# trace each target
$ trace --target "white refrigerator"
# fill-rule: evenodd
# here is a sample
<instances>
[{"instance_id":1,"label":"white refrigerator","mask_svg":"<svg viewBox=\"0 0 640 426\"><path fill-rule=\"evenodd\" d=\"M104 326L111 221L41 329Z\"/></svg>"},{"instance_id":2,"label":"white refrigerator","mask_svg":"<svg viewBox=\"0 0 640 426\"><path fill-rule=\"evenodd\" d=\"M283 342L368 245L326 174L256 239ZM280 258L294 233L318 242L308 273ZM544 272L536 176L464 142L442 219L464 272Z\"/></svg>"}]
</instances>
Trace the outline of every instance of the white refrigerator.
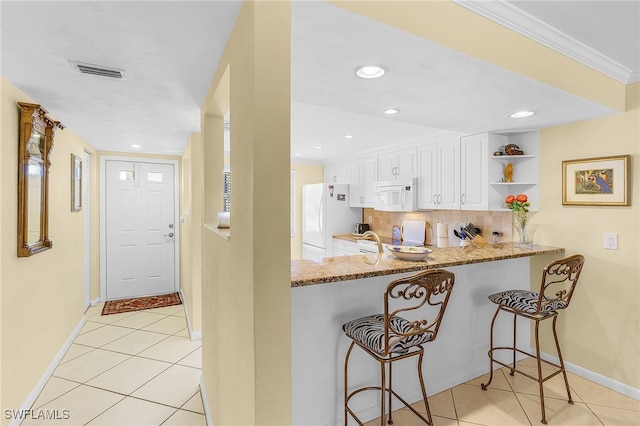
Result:
<instances>
[{"instance_id":1,"label":"white refrigerator","mask_svg":"<svg viewBox=\"0 0 640 426\"><path fill-rule=\"evenodd\" d=\"M352 234L356 223L362 222L362 208L349 208L349 188L347 184L318 183L314 184L304 185L302 189L302 255L303 259L319 260L333 255L332 245L332 235L337 234Z\"/></svg>"}]
</instances>

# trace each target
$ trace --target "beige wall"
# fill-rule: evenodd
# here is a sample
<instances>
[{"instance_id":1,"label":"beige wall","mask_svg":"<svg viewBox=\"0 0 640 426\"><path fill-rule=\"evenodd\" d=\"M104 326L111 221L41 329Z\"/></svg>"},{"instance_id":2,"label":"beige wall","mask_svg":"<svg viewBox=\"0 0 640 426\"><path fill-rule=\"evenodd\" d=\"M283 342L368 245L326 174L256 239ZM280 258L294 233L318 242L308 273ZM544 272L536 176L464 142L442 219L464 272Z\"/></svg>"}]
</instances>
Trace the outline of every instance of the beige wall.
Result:
<instances>
[{"instance_id":1,"label":"beige wall","mask_svg":"<svg viewBox=\"0 0 640 426\"><path fill-rule=\"evenodd\" d=\"M638 389L640 385L640 370L638 362L638 351L640 347L640 242L640 175L637 165L640 158L640 109L638 105L640 82L627 87L628 111L622 114L543 130L541 134L541 211L536 219L539 226L537 236L543 244L563 246L568 254L581 253L586 257L585 266L578 286L566 315L558 321L565 359L582 367ZM567 160L624 154L631 154L632 194L631 207L562 206L562 161ZM619 234L619 251L603 250L603 235L606 231ZM547 341L547 352L554 354L552 341Z\"/></svg>"},{"instance_id":2,"label":"beige wall","mask_svg":"<svg viewBox=\"0 0 640 426\"><path fill-rule=\"evenodd\" d=\"M308 184L319 183L323 182L323 167L316 165L297 163L291 163L291 170L295 170L296 174L295 191L295 236L291 238L291 260L302 259L302 186Z\"/></svg>"},{"instance_id":3,"label":"beige wall","mask_svg":"<svg viewBox=\"0 0 640 426\"><path fill-rule=\"evenodd\" d=\"M200 134L191 134L182 156L181 163L180 202L180 209L179 213L182 221L180 225L180 285L187 309L190 331L193 337L197 337L202 330L201 311L201 208L202 198L192 187L202 188L202 179L200 175L202 171L202 157L193 158L193 149L200 151ZM195 222L200 226L194 226Z\"/></svg>"},{"instance_id":4,"label":"beige wall","mask_svg":"<svg viewBox=\"0 0 640 426\"><path fill-rule=\"evenodd\" d=\"M230 238L225 238L207 228L203 235L203 313L203 379L213 424L236 425L261 424L283 425L291 423L290 254L289 214L281 214L289 211L290 123L290 4L286 2L244 2L203 107L203 152L206 163L204 221L211 221L222 207L223 133L222 118L230 106L231 134L230 168L233 181ZM215 92L229 93L218 99ZM225 76L230 78L227 92Z\"/></svg>"},{"instance_id":5,"label":"beige wall","mask_svg":"<svg viewBox=\"0 0 640 426\"><path fill-rule=\"evenodd\" d=\"M86 148L92 153L95 164L95 153L93 148L69 129L57 130L51 159L50 180L49 233L54 245L52 249L31 257L18 258L16 254L18 130L19 114L16 101L34 102L3 77L1 95L1 124L0 169L2 186L0 202L2 212L0 218L0 312L1 354L0 379L1 393L0 406L4 409L18 409L25 401L83 316L83 213L70 211L70 153L81 156ZM9 421L2 416L3 425Z\"/></svg>"}]
</instances>

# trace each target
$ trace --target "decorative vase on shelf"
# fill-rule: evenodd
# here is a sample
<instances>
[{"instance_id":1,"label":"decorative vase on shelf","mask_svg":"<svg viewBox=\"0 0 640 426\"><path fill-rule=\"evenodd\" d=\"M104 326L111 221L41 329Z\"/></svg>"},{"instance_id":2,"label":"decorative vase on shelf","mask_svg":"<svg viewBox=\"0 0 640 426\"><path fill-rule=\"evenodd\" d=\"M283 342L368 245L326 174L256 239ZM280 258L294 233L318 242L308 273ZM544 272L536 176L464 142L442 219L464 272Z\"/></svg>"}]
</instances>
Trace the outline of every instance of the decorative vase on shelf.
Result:
<instances>
[{"instance_id":1,"label":"decorative vase on shelf","mask_svg":"<svg viewBox=\"0 0 640 426\"><path fill-rule=\"evenodd\" d=\"M513 211L513 222L514 226L518 232L518 243L521 247L531 243L531 241L527 241L527 228L529 217L528 212L520 211Z\"/></svg>"}]
</instances>

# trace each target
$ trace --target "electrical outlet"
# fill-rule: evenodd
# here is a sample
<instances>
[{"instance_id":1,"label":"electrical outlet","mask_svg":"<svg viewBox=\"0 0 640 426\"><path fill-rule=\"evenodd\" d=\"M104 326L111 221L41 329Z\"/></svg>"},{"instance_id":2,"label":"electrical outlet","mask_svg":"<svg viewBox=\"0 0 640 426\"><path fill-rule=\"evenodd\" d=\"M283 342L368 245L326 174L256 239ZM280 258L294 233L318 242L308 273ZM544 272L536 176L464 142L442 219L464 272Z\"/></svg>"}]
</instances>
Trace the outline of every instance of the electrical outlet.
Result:
<instances>
[{"instance_id":1,"label":"electrical outlet","mask_svg":"<svg viewBox=\"0 0 640 426\"><path fill-rule=\"evenodd\" d=\"M605 249L614 250L618 250L618 234L616 233L604 233L604 247Z\"/></svg>"}]
</instances>

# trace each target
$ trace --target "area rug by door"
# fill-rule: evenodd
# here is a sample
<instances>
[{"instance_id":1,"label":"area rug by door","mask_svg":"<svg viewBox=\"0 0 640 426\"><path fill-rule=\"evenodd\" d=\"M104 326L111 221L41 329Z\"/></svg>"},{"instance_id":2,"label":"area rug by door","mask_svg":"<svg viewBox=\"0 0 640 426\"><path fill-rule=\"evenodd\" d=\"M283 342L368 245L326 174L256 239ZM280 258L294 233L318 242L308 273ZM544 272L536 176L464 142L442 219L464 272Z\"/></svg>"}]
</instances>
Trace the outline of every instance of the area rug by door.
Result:
<instances>
[{"instance_id":1,"label":"area rug by door","mask_svg":"<svg viewBox=\"0 0 640 426\"><path fill-rule=\"evenodd\" d=\"M171 293L171 294L134 298L115 300L105 302L101 315L105 315L128 312L153 308L157 308L183 304L178 293Z\"/></svg>"}]
</instances>

